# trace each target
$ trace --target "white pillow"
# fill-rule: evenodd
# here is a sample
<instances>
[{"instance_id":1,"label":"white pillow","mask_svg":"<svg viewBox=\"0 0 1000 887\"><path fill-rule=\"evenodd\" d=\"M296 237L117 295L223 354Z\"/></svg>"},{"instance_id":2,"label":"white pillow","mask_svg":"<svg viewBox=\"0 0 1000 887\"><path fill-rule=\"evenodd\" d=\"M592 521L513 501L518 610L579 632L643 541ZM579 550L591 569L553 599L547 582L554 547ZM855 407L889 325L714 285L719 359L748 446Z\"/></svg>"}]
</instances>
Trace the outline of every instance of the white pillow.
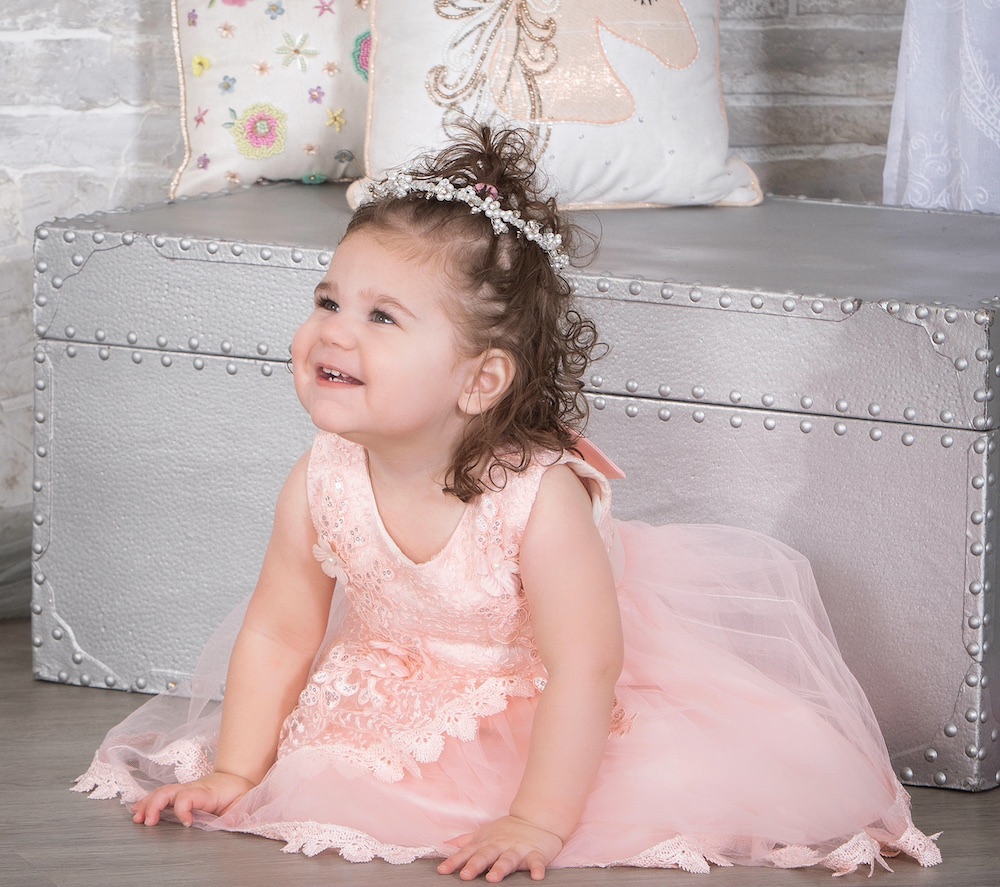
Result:
<instances>
[{"instance_id":1,"label":"white pillow","mask_svg":"<svg viewBox=\"0 0 1000 887\"><path fill-rule=\"evenodd\" d=\"M373 179L443 142L443 123L457 113L484 120L493 114L520 125L534 125L545 142L541 165L566 207L711 204L754 205L763 198L754 172L729 153L727 124L718 69L718 0L425 0L370 0L373 46L365 158L366 173Z\"/></svg>"},{"instance_id":2,"label":"white pillow","mask_svg":"<svg viewBox=\"0 0 1000 887\"><path fill-rule=\"evenodd\" d=\"M191 195L255 182L260 178L316 181L358 177L364 137L370 39L367 4L343 0L173 0L173 29L180 80L182 127L187 153L171 184L170 196Z\"/></svg>"}]
</instances>

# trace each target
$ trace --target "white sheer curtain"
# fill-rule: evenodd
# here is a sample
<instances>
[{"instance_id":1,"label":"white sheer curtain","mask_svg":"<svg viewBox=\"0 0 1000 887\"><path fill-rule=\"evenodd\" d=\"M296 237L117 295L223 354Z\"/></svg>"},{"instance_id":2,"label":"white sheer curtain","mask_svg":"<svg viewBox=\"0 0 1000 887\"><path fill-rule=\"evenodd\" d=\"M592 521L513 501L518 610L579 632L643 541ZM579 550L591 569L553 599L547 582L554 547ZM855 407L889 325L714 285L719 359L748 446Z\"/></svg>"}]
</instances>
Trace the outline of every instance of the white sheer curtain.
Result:
<instances>
[{"instance_id":1,"label":"white sheer curtain","mask_svg":"<svg viewBox=\"0 0 1000 887\"><path fill-rule=\"evenodd\" d=\"M1000 213L1000 0L907 0L884 174L884 203L919 207Z\"/></svg>"}]
</instances>

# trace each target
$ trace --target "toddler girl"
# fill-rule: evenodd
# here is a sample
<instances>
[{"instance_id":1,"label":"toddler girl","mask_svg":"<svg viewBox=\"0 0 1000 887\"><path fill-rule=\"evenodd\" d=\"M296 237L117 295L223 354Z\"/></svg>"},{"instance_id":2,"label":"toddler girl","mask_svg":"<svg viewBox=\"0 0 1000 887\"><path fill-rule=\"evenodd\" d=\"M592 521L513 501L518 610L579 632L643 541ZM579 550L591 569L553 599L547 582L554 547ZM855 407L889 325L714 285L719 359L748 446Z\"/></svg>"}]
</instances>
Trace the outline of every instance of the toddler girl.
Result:
<instances>
[{"instance_id":1,"label":"toddler girl","mask_svg":"<svg viewBox=\"0 0 1000 887\"><path fill-rule=\"evenodd\" d=\"M438 871L496 882L520 868L540 880L548 866L652 866L703 872L715 865L827 866L839 875L904 850L926 866L940 861L936 845L911 824L908 795L894 777L873 713L840 656L806 561L779 543L748 531L716 527L654 527L611 520L607 477L615 468L579 436L586 413L580 377L597 343L595 328L571 307L570 287L562 275L575 232L537 192L528 143L520 132L469 125L462 138L432 159L376 185L353 218L291 348L296 393L320 432L281 490L261 574L231 651L223 630L206 650L189 704L169 695L152 700L110 733L77 789L131 804L135 822L154 826L168 807L182 824L274 837L309 855L335 848L350 861L444 857ZM229 658L224 704L213 701L221 682L211 663Z\"/></svg>"}]
</instances>

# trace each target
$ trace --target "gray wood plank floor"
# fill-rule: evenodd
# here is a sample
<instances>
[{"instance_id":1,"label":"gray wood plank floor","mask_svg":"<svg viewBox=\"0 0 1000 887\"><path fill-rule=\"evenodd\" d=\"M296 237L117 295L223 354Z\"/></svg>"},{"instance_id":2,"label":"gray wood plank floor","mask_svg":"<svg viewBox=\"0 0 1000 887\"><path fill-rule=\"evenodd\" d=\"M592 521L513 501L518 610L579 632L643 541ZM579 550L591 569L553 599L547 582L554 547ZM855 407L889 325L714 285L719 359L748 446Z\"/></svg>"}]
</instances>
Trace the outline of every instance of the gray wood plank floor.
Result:
<instances>
[{"instance_id":1,"label":"gray wood plank floor","mask_svg":"<svg viewBox=\"0 0 1000 887\"><path fill-rule=\"evenodd\" d=\"M437 876L432 860L396 867L378 862L361 865L349 864L330 852L313 858L279 852L282 844L251 836L207 833L170 824L149 828L133 825L126 811L115 801L92 801L68 790L73 778L86 768L105 731L147 698L115 691L63 686L32 680L28 620L0 621L0 885L11 887L123 887L172 885L338 887L361 885L438 886L461 883L457 877ZM895 875L876 869L874 880L888 887L1000 887L1000 791L976 794L934 789L913 790L915 822L926 832L944 830L939 842L946 861L943 865L925 870L906 858L892 861ZM690 887L700 883L716 887L800 887L804 885L869 883L864 873L833 881L826 870L716 869L704 877L678 871L618 870L556 870L545 881L556 886ZM506 881L514 887L531 881L521 872Z\"/></svg>"}]
</instances>

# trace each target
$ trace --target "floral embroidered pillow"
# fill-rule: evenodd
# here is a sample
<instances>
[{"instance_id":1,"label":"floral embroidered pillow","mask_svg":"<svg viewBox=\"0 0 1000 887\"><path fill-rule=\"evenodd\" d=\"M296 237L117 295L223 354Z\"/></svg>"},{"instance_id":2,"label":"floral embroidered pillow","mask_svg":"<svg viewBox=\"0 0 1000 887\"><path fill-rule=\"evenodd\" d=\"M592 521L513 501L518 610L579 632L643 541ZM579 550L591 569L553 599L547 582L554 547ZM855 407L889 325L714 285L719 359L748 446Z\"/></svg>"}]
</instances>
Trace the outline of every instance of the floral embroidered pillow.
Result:
<instances>
[{"instance_id":1,"label":"floral embroidered pillow","mask_svg":"<svg viewBox=\"0 0 1000 887\"><path fill-rule=\"evenodd\" d=\"M365 169L373 178L442 142L445 123L454 116L496 117L532 128L542 144L542 166L565 205L579 207L711 204L754 205L763 197L754 172L729 153L727 123L718 70L718 0L370 0L373 42Z\"/></svg>"},{"instance_id":2,"label":"floral embroidered pillow","mask_svg":"<svg viewBox=\"0 0 1000 887\"><path fill-rule=\"evenodd\" d=\"M173 0L174 33L181 88L182 126L187 154L172 183L169 196L190 195L256 182L260 178L317 181L357 177L362 171L359 163L363 146L370 46L367 0Z\"/></svg>"}]
</instances>

